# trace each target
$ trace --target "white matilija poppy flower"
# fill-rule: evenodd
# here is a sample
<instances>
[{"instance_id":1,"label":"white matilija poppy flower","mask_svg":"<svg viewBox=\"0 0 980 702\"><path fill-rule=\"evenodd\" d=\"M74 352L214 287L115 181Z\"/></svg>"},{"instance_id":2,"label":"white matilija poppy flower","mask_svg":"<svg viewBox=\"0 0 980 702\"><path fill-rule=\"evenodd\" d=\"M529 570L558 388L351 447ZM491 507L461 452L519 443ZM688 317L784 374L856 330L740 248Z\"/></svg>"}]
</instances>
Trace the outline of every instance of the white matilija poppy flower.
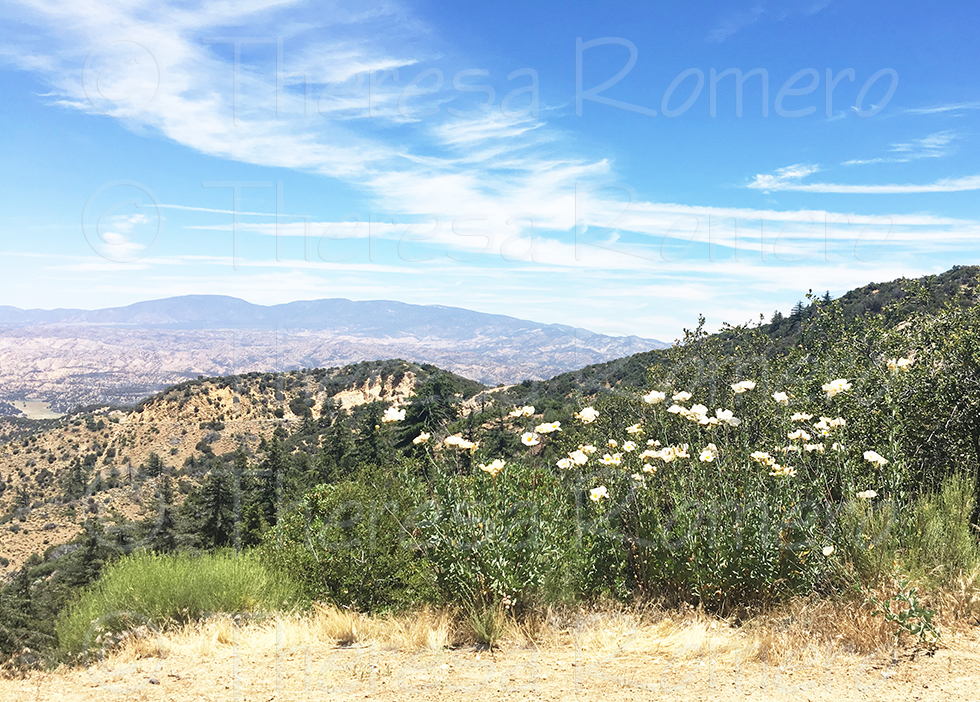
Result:
<instances>
[{"instance_id":1,"label":"white matilija poppy flower","mask_svg":"<svg viewBox=\"0 0 980 702\"><path fill-rule=\"evenodd\" d=\"M592 423L598 418L599 412L590 406L584 408L579 412L575 413L575 418L578 419L584 423Z\"/></svg>"},{"instance_id":2,"label":"white matilija poppy flower","mask_svg":"<svg viewBox=\"0 0 980 702\"><path fill-rule=\"evenodd\" d=\"M556 464L558 468L565 470L570 469L574 465L574 461L569 457L565 457L558 460Z\"/></svg>"},{"instance_id":3,"label":"white matilija poppy flower","mask_svg":"<svg viewBox=\"0 0 980 702\"><path fill-rule=\"evenodd\" d=\"M913 362L910 358L899 358L897 359L888 359L887 364L888 370L894 373L903 370L909 370Z\"/></svg>"},{"instance_id":4,"label":"white matilija poppy flower","mask_svg":"<svg viewBox=\"0 0 980 702\"><path fill-rule=\"evenodd\" d=\"M871 489L856 493L856 498L863 500L870 500L875 498L879 495L875 490Z\"/></svg>"},{"instance_id":5,"label":"white matilija poppy flower","mask_svg":"<svg viewBox=\"0 0 980 702\"><path fill-rule=\"evenodd\" d=\"M888 464L890 462L888 460L876 452L871 450L863 452L864 459L880 467Z\"/></svg>"},{"instance_id":6,"label":"white matilija poppy flower","mask_svg":"<svg viewBox=\"0 0 980 702\"><path fill-rule=\"evenodd\" d=\"M833 545L827 545L822 548L822 553L825 557L829 557L834 553L835 549Z\"/></svg>"},{"instance_id":7,"label":"white matilija poppy flower","mask_svg":"<svg viewBox=\"0 0 980 702\"><path fill-rule=\"evenodd\" d=\"M569 453L568 456L575 465L585 465L589 459L587 454L582 450L576 450Z\"/></svg>"},{"instance_id":8,"label":"white matilija poppy flower","mask_svg":"<svg viewBox=\"0 0 980 702\"><path fill-rule=\"evenodd\" d=\"M431 435L431 433L423 432L413 439L413 444L418 445L427 442Z\"/></svg>"},{"instance_id":9,"label":"white matilija poppy flower","mask_svg":"<svg viewBox=\"0 0 980 702\"><path fill-rule=\"evenodd\" d=\"M828 400L843 392L850 390L852 386L850 382L845 379L836 379L822 386L823 391L827 394Z\"/></svg>"},{"instance_id":10,"label":"white matilija poppy flower","mask_svg":"<svg viewBox=\"0 0 980 702\"><path fill-rule=\"evenodd\" d=\"M554 421L556 422L545 423L539 424L535 429L536 433L544 434L551 433L557 431L561 431L560 421Z\"/></svg>"},{"instance_id":11,"label":"white matilija poppy flower","mask_svg":"<svg viewBox=\"0 0 980 702\"><path fill-rule=\"evenodd\" d=\"M660 403L665 401L667 393L653 390L646 395L642 397L643 401L651 405Z\"/></svg>"},{"instance_id":12,"label":"white matilija poppy flower","mask_svg":"<svg viewBox=\"0 0 980 702\"><path fill-rule=\"evenodd\" d=\"M444 439L444 444L465 450L475 450L478 446L478 442L473 442L464 438L459 435L454 435Z\"/></svg>"},{"instance_id":13,"label":"white matilija poppy flower","mask_svg":"<svg viewBox=\"0 0 980 702\"><path fill-rule=\"evenodd\" d=\"M406 413L406 409L399 409L393 406L388 408L387 408L382 418L382 422L390 422L401 421L405 419Z\"/></svg>"},{"instance_id":14,"label":"white matilija poppy flower","mask_svg":"<svg viewBox=\"0 0 980 702\"><path fill-rule=\"evenodd\" d=\"M745 380L737 383L732 384L731 387L735 394L741 394L745 392L754 389L756 386L756 382L749 380Z\"/></svg>"},{"instance_id":15,"label":"white matilija poppy flower","mask_svg":"<svg viewBox=\"0 0 980 702\"><path fill-rule=\"evenodd\" d=\"M590 490L590 499L595 502L598 502L602 499L608 498L609 496L607 488L604 486L600 486Z\"/></svg>"},{"instance_id":16,"label":"white matilija poppy flower","mask_svg":"<svg viewBox=\"0 0 980 702\"><path fill-rule=\"evenodd\" d=\"M532 432L526 432L522 434L521 439L522 443L527 446L534 446L540 443L539 437L536 433Z\"/></svg>"},{"instance_id":17,"label":"white matilija poppy flower","mask_svg":"<svg viewBox=\"0 0 980 702\"><path fill-rule=\"evenodd\" d=\"M528 417L535 415L535 408L532 406L523 406L515 409L509 413L509 416L513 418Z\"/></svg>"},{"instance_id":18,"label":"white matilija poppy flower","mask_svg":"<svg viewBox=\"0 0 980 702\"><path fill-rule=\"evenodd\" d=\"M673 395L672 398L675 402L685 402L691 399L692 395L690 392L684 391L680 391Z\"/></svg>"},{"instance_id":19,"label":"white matilija poppy flower","mask_svg":"<svg viewBox=\"0 0 980 702\"><path fill-rule=\"evenodd\" d=\"M789 401L789 395L785 392L775 392L772 396L775 402L780 403L778 404L788 405Z\"/></svg>"},{"instance_id":20,"label":"white matilija poppy flower","mask_svg":"<svg viewBox=\"0 0 980 702\"><path fill-rule=\"evenodd\" d=\"M479 468L494 477L505 467L505 461L502 459L496 459L489 464L480 464Z\"/></svg>"},{"instance_id":21,"label":"white matilija poppy flower","mask_svg":"<svg viewBox=\"0 0 980 702\"><path fill-rule=\"evenodd\" d=\"M718 456L718 449L714 443L709 443L701 452L698 459L702 462L713 462Z\"/></svg>"}]
</instances>

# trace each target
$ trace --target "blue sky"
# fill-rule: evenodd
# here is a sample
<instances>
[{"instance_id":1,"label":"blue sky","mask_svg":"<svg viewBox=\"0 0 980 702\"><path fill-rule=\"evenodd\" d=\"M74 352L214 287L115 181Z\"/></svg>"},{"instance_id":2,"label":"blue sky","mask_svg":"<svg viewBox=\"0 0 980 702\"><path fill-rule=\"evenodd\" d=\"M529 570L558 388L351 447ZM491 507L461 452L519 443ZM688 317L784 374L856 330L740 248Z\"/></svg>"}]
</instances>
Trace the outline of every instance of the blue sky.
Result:
<instances>
[{"instance_id":1,"label":"blue sky","mask_svg":"<svg viewBox=\"0 0 980 702\"><path fill-rule=\"evenodd\" d=\"M26 307L101 307L187 293L231 294L261 304L328 297L452 305L622 334L673 340L703 312L712 328L788 309L810 289L837 294L869 282L936 272L980 259L979 55L974 40L980 9L976 4L873 3L850 0L630 3L268 2L46 2L40 7L14 0L0 7L0 185L0 303Z\"/></svg>"}]
</instances>

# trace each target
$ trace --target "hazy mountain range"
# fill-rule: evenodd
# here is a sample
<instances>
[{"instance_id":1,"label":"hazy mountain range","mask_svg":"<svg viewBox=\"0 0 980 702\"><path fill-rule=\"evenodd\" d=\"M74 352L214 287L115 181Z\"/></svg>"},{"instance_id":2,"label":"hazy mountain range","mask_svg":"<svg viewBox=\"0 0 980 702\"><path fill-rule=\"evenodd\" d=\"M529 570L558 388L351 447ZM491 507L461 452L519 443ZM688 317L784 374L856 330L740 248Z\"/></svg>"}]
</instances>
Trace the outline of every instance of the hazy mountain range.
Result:
<instances>
[{"instance_id":1,"label":"hazy mountain range","mask_svg":"<svg viewBox=\"0 0 980 702\"><path fill-rule=\"evenodd\" d=\"M547 324L444 306L421 306L389 301L312 300L263 307L228 296L190 295L90 311L77 309L27 310L0 305L0 401L36 399L61 409L96 403L130 403L174 383L198 376L345 365L362 360L397 358L433 364L487 384L514 383L528 378L542 379L587 365L666 346L662 341L637 337L612 337L565 325Z\"/></svg>"}]
</instances>

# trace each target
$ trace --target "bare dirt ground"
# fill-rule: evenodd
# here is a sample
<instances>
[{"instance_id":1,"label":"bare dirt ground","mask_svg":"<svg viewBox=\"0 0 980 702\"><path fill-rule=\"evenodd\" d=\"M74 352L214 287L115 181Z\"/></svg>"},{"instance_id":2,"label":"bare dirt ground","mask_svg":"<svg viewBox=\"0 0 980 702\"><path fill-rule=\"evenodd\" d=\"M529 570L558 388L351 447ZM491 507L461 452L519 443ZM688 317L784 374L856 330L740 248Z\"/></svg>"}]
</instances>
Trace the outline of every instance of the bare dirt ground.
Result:
<instances>
[{"instance_id":1,"label":"bare dirt ground","mask_svg":"<svg viewBox=\"0 0 980 702\"><path fill-rule=\"evenodd\" d=\"M473 647L451 649L424 647L412 652L379 642L342 646L278 626L245 629L219 628L138 641L89 667L32 673L25 678L0 680L0 700L81 702L109 700L211 701L348 700L361 699L426 701L465 700L740 700L972 700L980 699L980 629L944 633L943 645L933 656L902 651L895 660L889 651L860 655L830 646L805 646L785 653L780 663L761 662L749 636L721 625L672 624L634 629L613 626L603 632L562 632L543 644L506 645L492 653Z\"/></svg>"}]
</instances>

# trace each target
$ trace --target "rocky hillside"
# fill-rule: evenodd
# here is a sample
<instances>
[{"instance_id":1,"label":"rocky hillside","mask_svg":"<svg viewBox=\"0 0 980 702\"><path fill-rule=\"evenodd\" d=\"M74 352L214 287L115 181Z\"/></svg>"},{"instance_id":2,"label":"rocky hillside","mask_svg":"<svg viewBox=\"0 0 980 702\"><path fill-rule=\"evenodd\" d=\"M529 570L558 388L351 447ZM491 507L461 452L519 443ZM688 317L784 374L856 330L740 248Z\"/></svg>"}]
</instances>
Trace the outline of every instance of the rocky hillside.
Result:
<instances>
[{"instance_id":1,"label":"rocky hillside","mask_svg":"<svg viewBox=\"0 0 980 702\"><path fill-rule=\"evenodd\" d=\"M279 426L292 435L307 425L315 437L337 409L352 410L374 401L403 404L422 382L436 373L446 376L459 388L460 400L472 400L485 386L431 367L397 360L360 364L339 368L253 374L188 381L150 397L131 409L96 408L59 419L34 422L19 420L5 424L7 441L0 446L0 576L18 568L29 555L74 538L87 518L97 518L109 528L128 520L153 518L158 506L156 476L163 472L177 475L178 492L185 495L197 481L187 465L240 450L254 456Z\"/></svg>"}]
</instances>

